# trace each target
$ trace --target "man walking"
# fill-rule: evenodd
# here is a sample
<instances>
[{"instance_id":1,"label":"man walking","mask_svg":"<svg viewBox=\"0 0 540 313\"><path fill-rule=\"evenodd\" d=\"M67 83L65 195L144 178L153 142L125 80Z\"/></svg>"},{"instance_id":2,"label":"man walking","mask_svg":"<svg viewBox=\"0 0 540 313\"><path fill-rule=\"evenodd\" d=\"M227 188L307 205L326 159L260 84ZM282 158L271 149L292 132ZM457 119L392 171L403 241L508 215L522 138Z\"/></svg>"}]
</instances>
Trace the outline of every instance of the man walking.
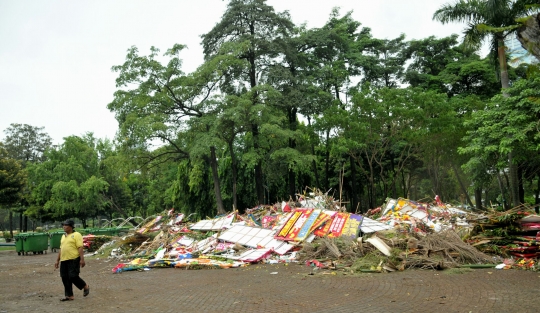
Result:
<instances>
[{"instance_id":1,"label":"man walking","mask_svg":"<svg viewBox=\"0 0 540 313\"><path fill-rule=\"evenodd\" d=\"M65 291L65 297L59 300L62 301L67 301L74 300L73 289L74 284L79 290L83 290L83 296L87 297L90 291L89 285L79 277L80 268L85 266L82 235L79 233L74 231L74 220L67 220L62 223L65 233L61 239L60 251L59 251L57 260L55 264L55 268L60 267L60 276L61 276Z\"/></svg>"}]
</instances>

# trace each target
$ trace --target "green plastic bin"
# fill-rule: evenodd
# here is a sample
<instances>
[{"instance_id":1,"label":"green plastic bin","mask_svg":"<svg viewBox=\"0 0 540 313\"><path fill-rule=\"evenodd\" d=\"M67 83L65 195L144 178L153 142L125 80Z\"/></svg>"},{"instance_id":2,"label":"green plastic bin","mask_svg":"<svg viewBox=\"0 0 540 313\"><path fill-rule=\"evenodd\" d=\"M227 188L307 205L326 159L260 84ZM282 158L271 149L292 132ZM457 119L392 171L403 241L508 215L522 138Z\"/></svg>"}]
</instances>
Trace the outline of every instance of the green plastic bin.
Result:
<instances>
[{"instance_id":1,"label":"green plastic bin","mask_svg":"<svg viewBox=\"0 0 540 313\"><path fill-rule=\"evenodd\" d=\"M42 254L47 252L48 246L48 233L25 233L23 239L23 249L26 254L31 252L35 254Z\"/></svg>"},{"instance_id":2,"label":"green plastic bin","mask_svg":"<svg viewBox=\"0 0 540 313\"><path fill-rule=\"evenodd\" d=\"M106 230L109 232L110 236L118 236L118 234L120 230L119 228L115 227L111 228L107 228Z\"/></svg>"},{"instance_id":3,"label":"green plastic bin","mask_svg":"<svg viewBox=\"0 0 540 313\"><path fill-rule=\"evenodd\" d=\"M112 228L114 231L114 235L117 236L123 236L127 235L130 232L131 228L129 227L116 227Z\"/></svg>"},{"instance_id":4,"label":"green plastic bin","mask_svg":"<svg viewBox=\"0 0 540 313\"><path fill-rule=\"evenodd\" d=\"M56 249L60 249L61 239L65 232L63 231L54 231L56 232L51 232L49 233L50 241L50 248L52 252L56 252Z\"/></svg>"},{"instance_id":5,"label":"green plastic bin","mask_svg":"<svg viewBox=\"0 0 540 313\"><path fill-rule=\"evenodd\" d=\"M77 229L73 230L79 232L82 236L90 234L93 230L94 229L90 229L86 228L88 229Z\"/></svg>"},{"instance_id":6,"label":"green plastic bin","mask_svg":"<svg viewBox=\"0 0 540 313\"><path fill-rule=\"evenodd\" d=\"M113 227L111 228L107 228L110 234L110 236L119 236L119 234L124 232L126 233L128 232L124 229L117 227Z\"/></svg>"},{"instance_id":7,"label":"green plastic bin","mask_svg":"<svg viewBox=\"0 0 540 313\"><path fill-rule=\"evenodd\" d=\"M23 242L24 238L23 233L22 233L14 235L14 236L16 251L18 254L19 255L24 254L23 246Z\"/></svg>"},{"instance_id":8,"label":"green plastic bin","mask_svg":"<svg viewBox=\"0 0 540 313\"><path fill-rule=\"evenodd\" d=\"M117 231L116 234L118 236L124 236L128 234L130 232L131 228L132 227L127 227L123 226L125 227L117 227L116 230Z\"/></svg>"},{"instance_id":9,"label":"green plastic bin","mask_svg":"<svg viewBox=\"0 0 540 313\"><path fill-rule=\"evenodd\" d=\"M104 228L100 229L92 229L94 230L90 233L97 236L102 235L109 236L113 236L113 230L109 228Z\"/></svg>"}]
</instances>

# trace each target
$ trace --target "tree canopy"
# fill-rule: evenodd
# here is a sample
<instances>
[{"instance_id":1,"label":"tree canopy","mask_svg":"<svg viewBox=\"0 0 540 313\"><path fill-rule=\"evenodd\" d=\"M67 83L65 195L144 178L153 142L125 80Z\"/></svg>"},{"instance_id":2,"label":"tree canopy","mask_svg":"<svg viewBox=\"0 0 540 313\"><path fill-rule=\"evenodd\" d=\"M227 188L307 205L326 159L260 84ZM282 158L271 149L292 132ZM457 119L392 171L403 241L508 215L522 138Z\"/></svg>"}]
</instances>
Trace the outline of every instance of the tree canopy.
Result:
<instances>
[{"instance_id":1,"label":"tree canopy","mask_svg":"<svg viewBox=\"0 0 540 313\"><path fill-rule=\"evenodd\" d=\"M145 54L136 47L129 47L124 63L111 67L117 75L114 97L107 107L115 116L120 126L115 141L97 139L91 134L68 136L56 147L42 128L14 123L6 132L4 167L11 180L13 199L24 194L26 216L41 220L79 219L86 225L91 219L137 216L146 217L171 208L198 218L209 217L289 200L295 201L314 188L333 195L352 212L363 212L381 205L387 197L404 197L419 200L439 196L445 201L482 210L489 204L504 206L517 203L540 204L539 109L539 68L531 63L508 68L506 60L512 57L503 44L509 34L519 31L536 11L532 1L462 0L443 6L432 17L442 22L464 22L464 36L430 37L410 40L405 33L395 38L376 38L369 27L354 19L352 12L331 11L326 22L316 29L294 24L288 12L277 12L264 0L230 0L221 18L201 39L205 62L190 74L182 70L182 55L187 46L179 43L162 52L154 46ZM480 55L479 43L488 40L497 53L487 56Z\"/></svg>"}]
</instances>

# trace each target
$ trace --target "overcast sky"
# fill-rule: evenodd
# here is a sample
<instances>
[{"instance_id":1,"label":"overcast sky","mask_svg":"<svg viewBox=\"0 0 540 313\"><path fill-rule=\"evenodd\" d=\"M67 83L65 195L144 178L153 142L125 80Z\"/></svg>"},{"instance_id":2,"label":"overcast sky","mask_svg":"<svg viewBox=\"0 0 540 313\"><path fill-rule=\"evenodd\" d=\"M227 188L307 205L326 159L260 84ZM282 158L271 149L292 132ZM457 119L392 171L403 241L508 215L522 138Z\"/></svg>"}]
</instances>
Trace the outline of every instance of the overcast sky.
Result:
<instances>
[{"instance_id":1,"label":"overcast sky","mask_svg":"<svg viewBox=\"0 0 540 313\"><path fill-rule=\"evenodd\" d=\"M229 1L215 0L146 0L99 0L89 1L57 0L38 1L22 0L0 0L0 138L4 138L4 130L12 123L26 124L41 127L52 137L55 143L62 143L64 137L92 132L96 137L113 139L118 126L113 114L105 107L114 97L116 73L111 72L111 66L124 63L127 48L137 46L141 54L147 55L151 46L155 46L163 52L177 43L189 46L181 54L184 64L183 70L187 73L193 71L203 60L200 35L208 32L220 19ZM374 37L392 39L404 32L407 40L425 38L432 35L442 37L461 32L463 25L457 24L443 25L432 20L433 12L443 4L455 0L268 0L278 13L288 9L295 24L306 23L308 27L321 27L326 22L333 7L340 7L342 14L352 10L354 18L365 27L370 27Z\"/></svg>"}]
</instances>

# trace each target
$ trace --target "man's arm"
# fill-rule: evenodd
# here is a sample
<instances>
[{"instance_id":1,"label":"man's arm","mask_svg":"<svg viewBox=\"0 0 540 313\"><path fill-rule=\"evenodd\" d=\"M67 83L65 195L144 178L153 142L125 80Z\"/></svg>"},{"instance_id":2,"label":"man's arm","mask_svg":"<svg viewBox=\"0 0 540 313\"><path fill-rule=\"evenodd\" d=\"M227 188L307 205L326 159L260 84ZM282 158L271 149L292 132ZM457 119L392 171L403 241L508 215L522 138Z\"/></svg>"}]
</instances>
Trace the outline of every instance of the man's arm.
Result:
<instances>
[{"instance_id":1,"label":"man's arm","mask_svg":"<svg viewBox=\"0 0 540 313\"><path fill-rule=\"evenodd\" d=\"M58 252L57 260L56 261L54 266L56 267L54 268L58 268L59 266L60 259L61 253L61 249L59 249Z\"/></svg>"},{"instance_id":2,"label":"man's arm","mask_svg":"<svg viewBox=\"0 0 540 313\"><path fill-rule=\"evenodd\" d=\"M84 254L83 247L79 247L78 249L80 260L80 266L83 267L85 266Z\"/></svg>"}]
</instances>

